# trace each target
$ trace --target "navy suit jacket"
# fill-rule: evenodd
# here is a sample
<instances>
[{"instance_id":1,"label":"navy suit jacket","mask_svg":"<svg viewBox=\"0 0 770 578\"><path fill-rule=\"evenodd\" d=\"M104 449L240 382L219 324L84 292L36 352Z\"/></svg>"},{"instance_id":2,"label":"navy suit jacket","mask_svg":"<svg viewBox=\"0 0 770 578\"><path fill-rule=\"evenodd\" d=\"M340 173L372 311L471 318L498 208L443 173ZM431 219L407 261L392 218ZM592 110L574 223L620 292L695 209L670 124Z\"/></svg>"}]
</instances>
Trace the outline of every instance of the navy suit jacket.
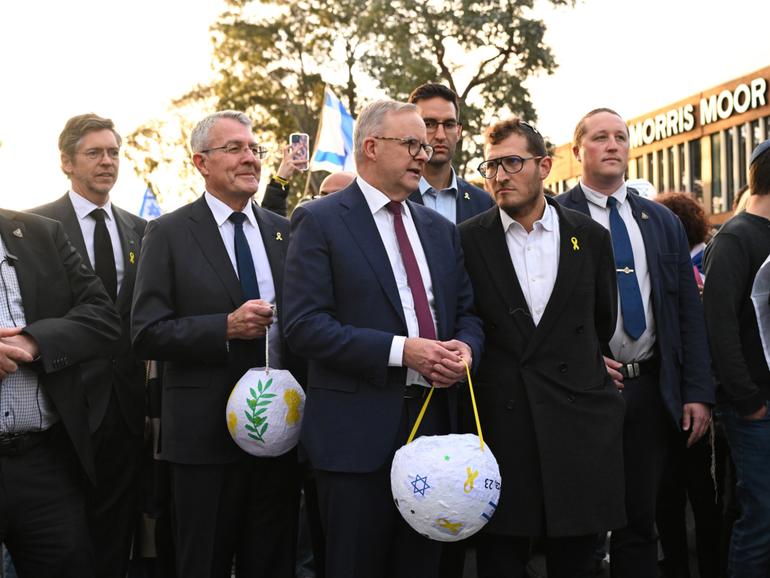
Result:
<instances>
[{"instance_id":1,"label":"navy suit jacket","mask_svg":"<svg viewBox=\"0 0 770 578\"><path fill-rule=\"evenodd\" d=\"M659 381L662 398L669 413L679 428L681 420L683 404L695 402L714 404L715 396L702 306L694 278L687 239L683 226L675 214L661 204L643 198L634 190L629 188L627 198L643 238L650 275L657 348L660 358L660 372ZM577 186L555 198L565 207L580 211L590 216L588 203L581 187Z\"/></svg>"},{"instance_id":2,"label":"navy suit jacket","mask_svg":"<svg viewBox=\"0 0 770 578\"><path fill-rule=\"evenodd\" d=\"M491 196L485 191L458 177L457 180L458 191L456 201L456 223L459 224L466 220L491 208L495 203ZM410 195L409 201L423 205L424 204L422 195L419 189Z\"/></svg>"},{"instance_id":3,"label":"navy suit jacket","mask_svg":"<svg viewBox=\"0 0 770 578\"><path fill-rule=\"evenodd\" d=\"M284 289L283 327L289 346L297 353L308 359L308 396L303 424L302 441L315 467L324 470L346 472L371 472L381 467L392 457L401 416L407 368L387 366L393 335L407 335L407 327L392 268L369 207L358 185L354 183L342 191L297 207L292 218L292 237L287 255ZM472 312L473 296L456 227L432 210L407 202L421 240L431 274L439 340L459 339L472 348L474 360L479 359L483 342L480 319Z\"/></svg>"}]
</instances>

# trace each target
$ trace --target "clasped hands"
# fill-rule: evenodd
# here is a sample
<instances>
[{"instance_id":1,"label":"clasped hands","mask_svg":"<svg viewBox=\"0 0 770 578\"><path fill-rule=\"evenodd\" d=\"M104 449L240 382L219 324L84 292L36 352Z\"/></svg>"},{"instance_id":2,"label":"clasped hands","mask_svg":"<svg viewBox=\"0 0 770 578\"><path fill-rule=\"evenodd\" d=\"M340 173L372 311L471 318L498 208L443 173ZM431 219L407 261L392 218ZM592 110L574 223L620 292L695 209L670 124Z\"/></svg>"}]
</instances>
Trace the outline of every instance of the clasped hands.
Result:
<instances>
[{"instance_id":1,"label":"clasped hands","mask_svg":"<svg viewBox=\"0 0 770 578\"><path fill-rule=\"evenodd\" d=\"M415 370L422 375L434 386L440 388L448 387L465 378L466 374L465 362L470 367L472 360L472 353L469 346L459 340L439 341L416 337L405 339L402 361L403 365Z\"/></svg>"},{"instance_id":2,"label":"clasped hands","mask_svg":"<svg viewBox=\"0 0 770 578\"><path fill-rule=\"evenodd\" d=\"M39 349L36 342L29 336L21 333L22 328L17 327L11 328L0 328L0 379L3 379L9 375L17 371L20 364L32 363L39 353Z\"/></svg>"},{"instance_id":3,"label":"clasped hands","mask_svg":"<svg viewBox=\"0 0 770 578\"><path fill-rule=\"evenodd\" d=\"M275 308L268 302L258 299L247 301L237 309L227 316L227 340L237 339L242 340L252 340L264 337L267 329L273 322L275 312Z\"/></svg>"}]
</instances>

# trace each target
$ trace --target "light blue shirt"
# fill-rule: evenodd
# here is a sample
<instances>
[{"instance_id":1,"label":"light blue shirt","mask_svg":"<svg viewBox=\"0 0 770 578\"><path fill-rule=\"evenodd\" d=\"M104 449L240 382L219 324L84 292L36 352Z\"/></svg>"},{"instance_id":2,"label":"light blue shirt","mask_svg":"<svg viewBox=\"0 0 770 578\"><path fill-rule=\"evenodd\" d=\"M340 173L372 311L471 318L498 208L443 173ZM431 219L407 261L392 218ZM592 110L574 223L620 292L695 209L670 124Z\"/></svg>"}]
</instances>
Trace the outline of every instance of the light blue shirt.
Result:
<instances>
[{"instance_id":1,"label":"light blue shirt","mask_svg":"<svg viewBox=\"0 0 770 578\"><path fill-rule=\"evenodd\" d=\"M452 177L449 187L438 191L432 187L424 177L421 177L419 184L419 190L422 196L424 205L434 210L452 222L456 224L457 202L458 188L456 175L452 167L451 172Z\"/></svg>"}]
</instances>

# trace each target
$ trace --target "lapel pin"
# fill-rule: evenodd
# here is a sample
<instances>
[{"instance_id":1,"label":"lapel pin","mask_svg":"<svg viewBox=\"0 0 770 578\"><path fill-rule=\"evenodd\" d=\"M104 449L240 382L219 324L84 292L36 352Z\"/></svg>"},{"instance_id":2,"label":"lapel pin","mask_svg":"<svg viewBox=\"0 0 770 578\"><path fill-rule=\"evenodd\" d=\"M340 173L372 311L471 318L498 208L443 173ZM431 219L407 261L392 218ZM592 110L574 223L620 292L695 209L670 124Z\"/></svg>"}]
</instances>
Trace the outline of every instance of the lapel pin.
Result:
<instances>
[{"instance_id":1,"label":"lapel pin","mask_svg":"<svg viewBox=\"0 0 770 578\"><path fill-rule=\"evenodd\" d=\"M283 241L282 233L281 232L277 232L275 238L275 240L279 241Z\"/></svg>"},{"instance_id":2,"label":"lapel pin","mask_svg":"<svg viewBox=\"0 0 770 578\"><path fill-rule=\"evenodd\" d=\"M579 251L580 249L577 238L573 236L570 240L572 244L573 251Z\"/></svg>"},{"instance_id":3,"label":"lapel pin","mask_svg":"<svg viewBox=\"0 0 770 578\"><path fill-rule=\"evenodd\" d=\"M131 265L135 264L135 253L132 251L130 251L129 254L129 259Z\"/></svg>"},{"instance_id":4,"label":"lapel pin","mask_svg":"<svg viewBox=\"0 0 770 578\"><path fill-rule=\"evenodd\" d=\"M647 213L643 211L642 210L641 215L642 220L648 220L649 218Z\"/></svg>"},{"instance_id":5,"label":"lapel pin","mask_svg":"<svg viewBox=\"0 0 770 578\"><path fill-rule=\"evenodd\" d=\"M23 234L21 229L19 228L17 228L11 233L15 236L19 238L23 238Z\"/></svg>"},{"instance_id":6,"label":"lapel pin","mask_svg":"<svg viewBox=\"0 0 770 578\"><path fill-rule=\"evenodd\" d=\"M470 200L470 196L468 192L465 192L464 195L464 199L466 200Z\"/></svg>"}]
</instances>

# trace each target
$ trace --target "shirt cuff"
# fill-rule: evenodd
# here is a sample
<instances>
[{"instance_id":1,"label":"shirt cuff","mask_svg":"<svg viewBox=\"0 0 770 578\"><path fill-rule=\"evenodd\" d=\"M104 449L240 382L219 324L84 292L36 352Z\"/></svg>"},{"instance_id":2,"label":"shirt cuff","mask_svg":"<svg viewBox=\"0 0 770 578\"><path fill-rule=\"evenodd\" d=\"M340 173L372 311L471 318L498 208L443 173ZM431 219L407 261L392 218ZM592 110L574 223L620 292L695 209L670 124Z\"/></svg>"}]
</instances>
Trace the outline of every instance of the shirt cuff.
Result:
<instances>
[{"instance_id":1,"label":"shirt cuff","mask_svg":"<svg viewBox=\"0 0 770 578\"><path fill-rule=\"evenodd\" d=\"M404 336L394 336L391 345L388 363L389 367L403 367L403 354L406 337Z\"/></svg>"}]
</instances>

